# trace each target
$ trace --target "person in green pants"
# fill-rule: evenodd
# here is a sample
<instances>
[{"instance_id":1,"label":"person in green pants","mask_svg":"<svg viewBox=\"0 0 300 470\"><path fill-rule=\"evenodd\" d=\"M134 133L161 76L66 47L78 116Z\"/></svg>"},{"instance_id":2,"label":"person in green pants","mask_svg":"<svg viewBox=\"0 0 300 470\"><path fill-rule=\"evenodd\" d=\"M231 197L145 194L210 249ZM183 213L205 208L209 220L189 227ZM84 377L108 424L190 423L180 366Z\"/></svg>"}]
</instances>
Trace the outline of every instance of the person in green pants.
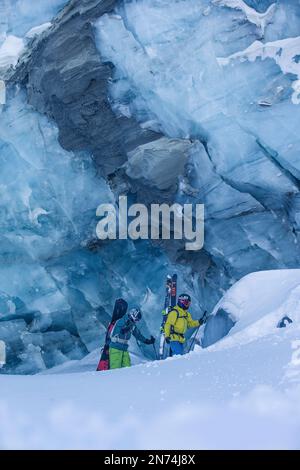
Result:
<instances>
[{"instance_id":1,"label":"person in green pants","mask_svg":"<svg viewBox=\"0 0 300 470\"><path fill-rule=\"evenodd\" d=\"M141 312L139 308L133 308L124 317L117 321L111 333L109 349L109 359L110 369L113 369L131 366L131 360L128 351L128 344L132 335L139 341L145 344L154 344L155 338L152 336L148 339L144 337L135 324L141 320L142 316Z\"/></svg>"}]
</instances>

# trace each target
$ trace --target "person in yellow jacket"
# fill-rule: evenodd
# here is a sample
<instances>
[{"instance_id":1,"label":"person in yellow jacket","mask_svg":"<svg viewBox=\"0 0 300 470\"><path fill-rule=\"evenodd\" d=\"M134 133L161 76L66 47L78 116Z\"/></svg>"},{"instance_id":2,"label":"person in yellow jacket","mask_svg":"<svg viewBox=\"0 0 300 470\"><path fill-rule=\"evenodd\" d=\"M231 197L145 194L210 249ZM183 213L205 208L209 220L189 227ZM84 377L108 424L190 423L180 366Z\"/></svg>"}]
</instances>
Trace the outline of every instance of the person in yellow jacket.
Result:
<instances>
[{"instance_id":1,"label":"person in yellow jacket","mask_svg":"<svg viewBox=\"0 0 300 470\"><path fill-rule=\"evenodd\" d=\"M196 328L204 323L204 319L194 320L188 310L191 303L191 297L187 294L179 294L177 305L170 310L168 314L167 319L164 326L164 333L166 342L170 345L170 355L183 355L184 353L185 334L188 328Z\"/></svg>"}]
</instances>

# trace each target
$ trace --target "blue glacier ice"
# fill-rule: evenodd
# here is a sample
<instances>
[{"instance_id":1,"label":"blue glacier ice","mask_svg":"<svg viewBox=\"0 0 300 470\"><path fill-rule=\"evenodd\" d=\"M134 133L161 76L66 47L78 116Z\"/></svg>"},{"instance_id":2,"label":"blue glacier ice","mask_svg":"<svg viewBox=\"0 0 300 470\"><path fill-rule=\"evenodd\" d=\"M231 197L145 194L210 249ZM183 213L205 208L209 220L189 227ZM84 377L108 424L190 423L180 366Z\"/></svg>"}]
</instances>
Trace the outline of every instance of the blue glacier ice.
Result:
<instances>
[{"instance_id":1,"label":"blue glacier ice","mask_svg":"<svg viewBox=\"0 0 300 470\"><path fill-rule=\"evenodd\" d=\"M107 242L100 246L93 246L97 221L96 208L102 202L114 202L113 195L107 183L98 176L89 154L65 152L58 144L56 127L46 118L33 111L26 103L24 92L17 91L9 94L7 105L1 114L0 139L1 174L0 181L1 200L0 205L1 222L0 309L0 336L7 344L7 366L1 372L33 373L69 360L79 359L101 345L115 298L123 295L130 304L141 303L146 318L142 328L158 332L161 315L153 316L153 311L161 298L163 288L161 280L165 278L169 265L167 258L156 248L147 243L115 242L113 250ZM186 271L182 269L181 284Z\"/></svg>"},{"instance_id":2,"label":"blue glacier ice","mask_svg":"<svg viewBox=\"0 0 300 470\"><path fill-rule=\"evenodd\" d=\"M175 8L169 1L123 1L114 14L104 15L97 23L98 46L102 57L115 65L115 71L110 90L112 105L117 112L131 114L142 124L160 130L170 137L187 138L196 141L187 180L197 193L195 199L206 203L206 249L232 278L264 267L290 267L299 265L298 231L299 187L298 155L300 148L299 134L297 130L300 116L298 78L299 69L297 59L300 49L299 25L300 17L300 5L296 2L252 2L251 7L260 5L262 12L269 7L270 13L262 31L260 14L244 2L237 0L178 1Z\"/></svg>"},{"instance_id":3,"label":"blue glacier ice","mask_svg":"<svg viewBox=\"0 0 300 470\"><path fill-rule=\"evenodd\" d=\"M32 335L37 337L39 332L63 327L69 329L63 333L71 340L71 335L77 334L70 310L70 306L63 291L63 281L55 278L55 260L72 258L76 265L76 252L89 236L93 229L92 222L97 205L107 190L105 183L95 178L95 172L88 157L74 158L60 148L57 142L57 132L47 119L27 109L24 94L18 92L16 96L10 97L8 106L1 115L0 136L1 160L1 266L0 270L1 300L0 328L6 340L5 329L11 338L15 331L17 343L30 341L38 355L41 345L37 338L31 339ZM76 354L86 351L82 343ZM22 346L15 345L16 351L22 352ZM33 333L26 336L27 330ZM24 330L21 336L17 332ZM88 193L83 189L89 187Z\"/></svg>"},{"instance_id":4,"label":"blue glacier ice","mask_svg":"<svg viewBox=\"0 0 300 470\"><path fill-rule=\"evenodd\" d=\"M45 23L49 22L67 2L67 0L50 0L34 2L34 7L32 0L0 0L0 38L3 34L12 35L19 37L23 37L31 29Z\"/></svg>"},{"instance_id":5,"label":"blue glacier ice","mask_svg":"<svg viewBox=\"0 0 300 470\"><path fill-rule=\"evenodd\" d=\"M41 2L35 2L34 7L31 0L0 0L0 79L3 71L11 65L15 65L31 39L40 34L51 25L51 20L66 4L68 0L49 0Z\"/></svg>"}]
</instances>

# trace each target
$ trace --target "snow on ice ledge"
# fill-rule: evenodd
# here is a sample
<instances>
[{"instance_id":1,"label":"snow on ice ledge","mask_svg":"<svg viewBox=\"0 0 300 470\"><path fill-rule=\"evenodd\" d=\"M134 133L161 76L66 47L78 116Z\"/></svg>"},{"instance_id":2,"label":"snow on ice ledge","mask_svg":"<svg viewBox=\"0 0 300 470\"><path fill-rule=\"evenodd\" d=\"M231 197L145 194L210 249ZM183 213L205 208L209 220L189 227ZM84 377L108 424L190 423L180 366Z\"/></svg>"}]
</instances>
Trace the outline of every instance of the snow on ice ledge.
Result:
<instances>
[{"instance_id":1,"label":"snow on ice ledge","mask_svg":"<svg viewBox=\"0 0 300 470\"><path fill-rule=\"evenodd\" d=\"M246 49L233 54L226 58L218 58L218 63L222 66L227 66L234 60L239 59L241 62L246 60L253 62L258 59L264 60L270 58L274 60L284 74L293 74L298 78L291 84L294 91L292 95L292 102L295 104L300 104L300 36L294 38L290 38L269 42L264 44L260 41L255 41Z\"/></svg>"},{"instance_id":2,"label":"snow on ice ledge","mask_svg":"<svg viewBox=\"0 0 300 470\"><path fill-rule=\"evenodd\" d=\"M249 7L243 0L212 0L213 4L235 9L240 10L244 13L246 17L249 22L255 24L261 31L263 36L266 27L272 19L276 8L276 4L274 3L270 5L266 12L262 13L257 12L254 8Z\"/></svg>"},{"instance_id":3,"label":"snow on ice ledge","mask_svg":"<svg viewBox=\"0 0 300 470\"><path fill-rule=\"evenodd\" d=\"M20 56L24 49L24 44L23 39L12 35L8 36L0 47L0 68L7 67L11 65L15 66Z\"/></svg>"},{"instance_id":4,"label":"snow on ice ledge","mask_svg":"<svg viewBox=\"0 0 300 470\"><path fill-rule=\"evenodd\" d=\"M4 1L0 0L0 71L1 73L11 66L16 66L18 60L25 49L28 42L36 36L42 33L52 25L51 20L60 9L66 4L68 0L47 0L40 2L34 2L34 8L32 0L16 0Z\"/></svg>"},{"instance_id":5,"label":"snow on ice ledge","mask_svg":"<svg viewBox=\"0 0 300 470\"><path fill-rule=\"evenodd\" d=\"M27 32L25 37L30 39L40 34L41 34L49 28L52 24L51 22L47 22L37 26L36 26L32 28Z\"/></svg>"}]
</instances>

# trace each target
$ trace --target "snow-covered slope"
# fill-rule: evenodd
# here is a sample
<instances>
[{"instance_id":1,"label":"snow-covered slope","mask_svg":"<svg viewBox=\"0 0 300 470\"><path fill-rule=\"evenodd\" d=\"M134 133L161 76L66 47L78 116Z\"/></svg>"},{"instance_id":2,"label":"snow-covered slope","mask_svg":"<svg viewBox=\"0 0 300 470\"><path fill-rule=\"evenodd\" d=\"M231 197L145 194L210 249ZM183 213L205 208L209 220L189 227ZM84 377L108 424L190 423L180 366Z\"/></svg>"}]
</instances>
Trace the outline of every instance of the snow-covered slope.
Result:
<instances>
[{"instance_id":1,"label":"snow-covered slope","mask_svg":"<svg viewBox=\"0 0 300 470\"><path fill-rule=\"evenodd\" d=\"M198 448L299 448L300 414L299 394L300 390L300 306L296 295L300 285L300 270L255 273L243 279L226 294L218 307L227 308L238 322L229 335L215 345L205 349L200 348L186 356L143 364L127 369L97 373L92 371L97 359L90 357L90 371L80 372L82 365L78 364L66 373L30 376L0 376L0 447L7 448L141 448L170 448L185 449ZM287 312L293 322L284 328L276 328L278 319Z\"/></svg>"}]
</instances>

